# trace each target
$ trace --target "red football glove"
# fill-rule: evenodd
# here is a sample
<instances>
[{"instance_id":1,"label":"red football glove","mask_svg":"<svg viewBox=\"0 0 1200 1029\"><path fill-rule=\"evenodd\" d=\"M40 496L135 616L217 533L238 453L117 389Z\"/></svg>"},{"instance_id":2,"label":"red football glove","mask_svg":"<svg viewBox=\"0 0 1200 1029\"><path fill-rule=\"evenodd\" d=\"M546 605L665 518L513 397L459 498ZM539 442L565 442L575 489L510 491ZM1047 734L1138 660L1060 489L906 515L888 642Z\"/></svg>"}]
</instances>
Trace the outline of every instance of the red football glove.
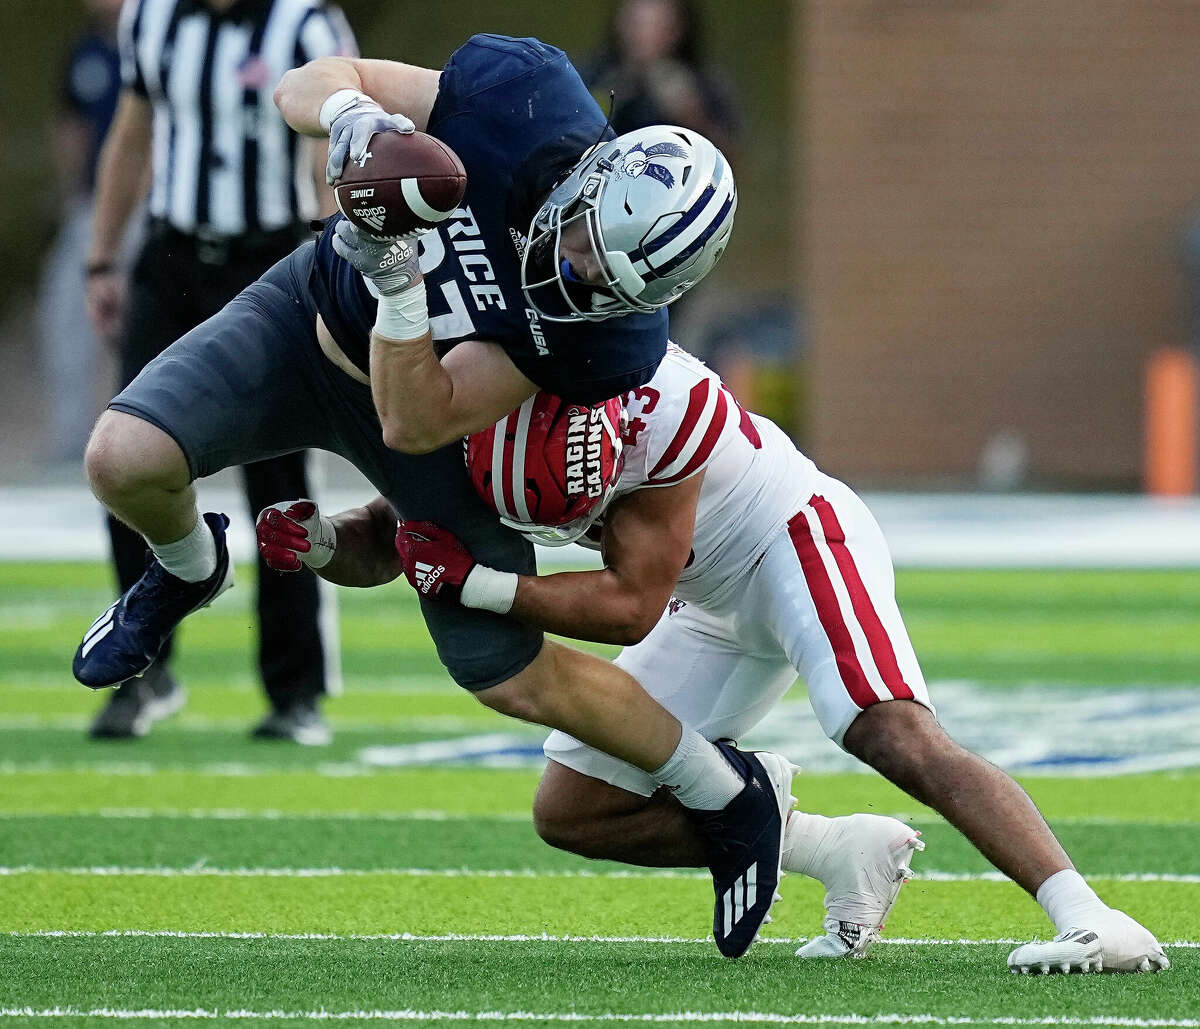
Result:
<instances>
[{"instance_id":1,"label":"red football glove","mask_svg":"<svg viewBox=\"0 0 1200 1029\"><path fill-rule=\"evenodd\" d=\"M323 567L332 557L336 544L336 534L329 520L321 516L316 504L310 500L303 499L275 504L261 511L255 525L259 553L268 566L278 571L290 572L298 571L305 565L314 568Z\"/></svg>"},{"instance_id":2,"label":"red football glove","mask_svg":"<svg viewBox=\"0 0 1200 1029\"><path fill-rule=\"evenodd\" d=\"M401 560L405 576L420 596L440 600L458 601L464 581L478 563L452 533L432 522L416 521L400 521L396 536L396 548Z\"/></svg>"}]
</instances>

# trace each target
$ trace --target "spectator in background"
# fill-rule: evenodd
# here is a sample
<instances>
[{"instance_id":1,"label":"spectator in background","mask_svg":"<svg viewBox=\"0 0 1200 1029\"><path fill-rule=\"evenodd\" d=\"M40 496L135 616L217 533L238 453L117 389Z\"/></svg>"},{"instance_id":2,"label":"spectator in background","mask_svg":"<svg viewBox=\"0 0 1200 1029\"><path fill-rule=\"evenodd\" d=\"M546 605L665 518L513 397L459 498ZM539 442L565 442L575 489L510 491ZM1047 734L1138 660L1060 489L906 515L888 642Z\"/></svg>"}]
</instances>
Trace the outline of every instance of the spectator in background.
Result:
<instances>
[{"instance_id":1,"label":"spectator in background","mask_svg":"<svg viewBox=\"0 0 1200 1029\"><path fill-rule=\"evenodd\" d=\"M618 134L653 124L677 124L702 133L729 156L739 130L733 91L719 73L704 62L701 21L694 0L622 0L613 7L604 52L581 64L581 76L606 110L610 91L614 94L611 123Z\"/></svg>"},{"instance_id":2,"label":"spectator in background","mask_svg":"<svg viewBox=\"0 0 1200 1029\"><path fill-rule=\"evenodd\" d=\"M651 124L677 124L706 134L736 165L735 150L740 128L736 95L724 75L705 60L701 18L695 0L621 0L613 7L605 49L596 57L581 64L581 73L593 94L604 108L612 91L612 123L618 134ZM696 343L695 353L710 362L745 406L761 411L793 433L796 424L798 399L795 395L795 315L786 299L771 297L752 306L723 311L715 318L698 318L692 297L685 297L670 308L672 329L683 324L684 334Z\"/></svg>"},{"instance_id":3,"label":"spectator in background","mask_svg":"<svg viewBox=\"0 0 1200 1029\"><path fill-rule=\"evenodd\" d=\"M59 113L46 140L55 165L55 192L61 206L61 228L45 264L38 300L38 325L41 338L49 417L47 459L78 462L94 419L111 392L111 360L89 326L84 299L84 255L92 232L93 196L98 155L114 114L120 89L120 75L116 36L121 0L85 0L92 19L90 25L73 43L64 74Z\"/></svg>"},{"instance_id":4,"label":"spectator in background","mask_svg":"<svg viewBox=\"0 0 1200 1029\"><path fill-rule=\"evenodd\" d=\"M704 63L701 19L694 0L620 0L612 7L604 50L590 60L579 63L580 74L603 109L609 110L611 93L611 123L618 134L655 124L675 124L698 131L712 141L729 159L738 128L733 93L722 77ZM690 325L687 313L692 309L692 298L686 295L670 307L671 326ZM692 326L691 338L702 338Z\"/></svg>"},{"instance_id":5,"label":"spectator in background","mask_svg":"<svg viewBox=\"0 0 1200 1029\"><path fill-rule=\"evenodd\" d=\"M118 32L122 86L115 117L98 165L94 227L86 266L88 312L98 334L120 333L121 389L164 349L217 312L302 240L307 220L334 209L325 181L325 149L291 131L273 103L273 90L285 71L319 57L356 54L356 45L340 10L320 0L125 0ZM324 745L332 736L318 709L325 690L324 649L319 626L316 578L283 577L259 560L258 572L259 668L272 710L253 732L255 737ZM144 675L121 684L91 727L95 738L137 737L183 704L183 692L169 670L170 639ZM250 516L276 502L309 494L303 451L243 466ZM114 560L122 592L138 581L145 568L146 546L141 536L110 517ZM149 225L127 295L118 259L120 240L134 211L140 207L148 186ZM90 631L98 638L106 631L102 620Z\"/></svg>"}]
</instances>

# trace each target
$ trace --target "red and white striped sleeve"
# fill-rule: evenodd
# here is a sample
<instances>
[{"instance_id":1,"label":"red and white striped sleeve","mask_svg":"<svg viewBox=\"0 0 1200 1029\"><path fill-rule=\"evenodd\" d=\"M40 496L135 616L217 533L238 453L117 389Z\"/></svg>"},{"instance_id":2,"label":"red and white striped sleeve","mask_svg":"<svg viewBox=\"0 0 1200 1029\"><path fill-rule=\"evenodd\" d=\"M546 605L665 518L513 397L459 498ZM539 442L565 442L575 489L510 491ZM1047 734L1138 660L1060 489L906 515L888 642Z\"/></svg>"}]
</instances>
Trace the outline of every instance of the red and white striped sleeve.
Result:
<instances>
[{"instance_id":1,"label":"red and white striped sleeve","mask_svg":"<svg viewBox=\"0 0 1200 1029\"><path fill-rule=\"evenodd\" d=\"M649 444L646 486L667 486L683 481L704 469L714 454L732 414L736 425L736 406L728 392L714 375L707 375L694 382L687 394L686 404L671 404L670 410L683 413L672 425L659 426Z\"/></svg>"}]
</instances>

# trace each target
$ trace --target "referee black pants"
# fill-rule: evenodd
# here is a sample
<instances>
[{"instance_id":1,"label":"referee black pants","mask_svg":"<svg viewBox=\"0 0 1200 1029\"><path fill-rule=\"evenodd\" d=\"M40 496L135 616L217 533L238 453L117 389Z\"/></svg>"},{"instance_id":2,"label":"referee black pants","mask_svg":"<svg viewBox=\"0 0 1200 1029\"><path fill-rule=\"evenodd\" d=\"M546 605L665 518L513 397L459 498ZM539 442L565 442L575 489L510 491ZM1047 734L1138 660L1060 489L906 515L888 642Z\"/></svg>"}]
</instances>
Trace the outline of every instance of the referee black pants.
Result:
<instances>
[{"instance_id":1,"label":"referee black pants","mask_svg":"<svg viewBox=\"0 0 1200 1029\"><path fill-rule=\"evenodd\" d=\"M177 339L219 311L230 300L297 245L295 237L284 237L276 249L218 254L177 233L152 229L132 273L126 326L121 349L121 389L130 383L146 364ZM310 574L287 575L273 571L259 557L257 570L258 658L262 681L273 708L281 711L298 702L312 700L325 691L324 656L319 627L318 579ZM305 472L305 452L301 452L241 466L251 520L263 508L279 501L311 496ZM146 545L141 536L110 516L108 522L120 592L124 592L140 578L146 565ZM168 640L158 660L169 662L174 640Z\"/></svg>"}]
</instances>

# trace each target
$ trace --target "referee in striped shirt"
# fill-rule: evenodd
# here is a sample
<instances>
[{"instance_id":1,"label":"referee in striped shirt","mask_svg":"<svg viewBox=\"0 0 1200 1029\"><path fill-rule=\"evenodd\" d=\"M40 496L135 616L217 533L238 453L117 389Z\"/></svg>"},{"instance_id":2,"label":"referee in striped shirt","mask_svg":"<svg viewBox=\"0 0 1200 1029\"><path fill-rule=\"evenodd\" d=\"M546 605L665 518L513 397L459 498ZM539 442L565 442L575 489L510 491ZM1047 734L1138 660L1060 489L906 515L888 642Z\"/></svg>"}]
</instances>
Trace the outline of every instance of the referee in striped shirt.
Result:
<instances>
[{"instance_id":1,"label":"referee in striped shirt","mask_svg":"<svg viewBox=\"0 0 1200 1029\"><path fill-rule=\"evenodd\" d=\"M319 0L125 0L118 29L123 91L99 164L93 237L87 260L87 308L98 334L119 346L122 389L157 354L210 316L299 244L307 221L333 209L324 181L325 154L288 128L272 101L273 88L286 71L321 56L357 54L353 37L340 10ZM272 709L253 735L312 744L327 743L331 734L318 709L325 681L316 577L284 577L259 564L259 666ZM170 641L145 676L121 685L95 720L90 733L97 738L138 736L183 704L183 692L170 673ZM243 467L251 518L271 503L309 495L302 453ZM122 591L137 581L145 567L145 545L139 535L110 518L114 560ZM149 191L146 240L127 287L116 266L120 240Z\"/></svg>"}]
</instances>

